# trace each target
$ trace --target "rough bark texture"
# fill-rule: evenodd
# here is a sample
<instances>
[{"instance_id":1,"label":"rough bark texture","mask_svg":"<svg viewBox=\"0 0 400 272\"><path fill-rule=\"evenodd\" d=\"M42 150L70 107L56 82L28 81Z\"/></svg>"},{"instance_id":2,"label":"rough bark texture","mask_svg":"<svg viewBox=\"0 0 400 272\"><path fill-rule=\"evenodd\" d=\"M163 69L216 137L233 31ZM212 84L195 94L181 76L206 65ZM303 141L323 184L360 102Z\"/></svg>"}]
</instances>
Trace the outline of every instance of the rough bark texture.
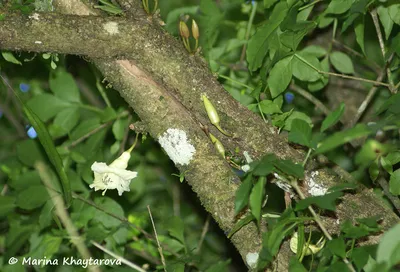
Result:
<instances>
[{"instance_id":1,"label":"rough bark texture","mask_svg":"<svg viewBox=\"0 0 400 272\"><path fill-rule=\"evenodd\" d=\"M258 116L249 111L230 96L216 80L201 57L188 54L181 43L162 29L157 19L153 21L138 8L138 1L123 1L125 10L135 5L134 18L107 18L91 16L94 11L77 0L59 0L54 2L57 11L68 14L77 14L82 16L51 14L40 14L27 17L15 15L6 16L5 21L0 21L0 49L21 50L86 55L92 58L102 72L145 123L148 130L154 139L159 139L170 127L184 131L196 151L193 158L188 165L177 165L181 171L188 171L185 176L207 211L209 211L224 231L228 231L234 226L234 200L235 192L238 187L238 179L232 172L228 164L218 155L208 138L200 128L200 124L208 126L214 135L218 135L225 148L233 151L238 147L241 152L247 151L255 160L267 153L275 153L279 158L290 159L300 163L304 156L303 152L291 148L287 143L287 139L274 133L274 128L267 124ZM348 219L353 221L357 218L376 215L381 217L383 226L387 229L398 221L397 216L369 190L361 188L355 193L346 195L337 209L336 218L324 218L330 233L338 233L338 222ZM259 252L261 244L260 236L254 224L249 224L234 235L232 241L244 259L249 252ZM326 169L316 169L316 162L310 161L302 187L308 196L314 183L326 188L342 181L340 177ZM223 136L210 124L200 97L203 93L207 95L219 112L222 127L229 132L235 134L233 138ZM287 271L288 259L291 255L289 248L285 242L275 264L279 271ZM110 60L110 56L117 57L121 60Z\"/></svg>"}]
</instances>

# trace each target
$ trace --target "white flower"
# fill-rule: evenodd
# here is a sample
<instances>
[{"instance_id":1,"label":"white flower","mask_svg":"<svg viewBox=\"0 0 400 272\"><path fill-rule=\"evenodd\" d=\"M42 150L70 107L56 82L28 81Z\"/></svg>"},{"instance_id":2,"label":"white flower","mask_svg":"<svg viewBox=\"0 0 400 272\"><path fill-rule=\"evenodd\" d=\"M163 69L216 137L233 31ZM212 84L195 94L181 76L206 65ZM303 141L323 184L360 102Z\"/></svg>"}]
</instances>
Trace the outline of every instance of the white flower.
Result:
<instances>
[{"instance_id":1,"label":"white flower","mask_svg":"<svg viewBox=\"0 0 400 272\"><path fill-rule=\"evenodd\" d=\"M91 169L94 173L94 183L88 186L95 189L95 191L100 190L104 190L102 194L103 196L108 189L117 189L120 197L124 191L130 191L129 187L130 183L133 178L137 177L137 172L126 170L130 157L130 153L133 148L133 145L130 149L122 153L120 157L115 160L109 165L105 163L101 162L94 162L91 167Z\"/></svg>"}]
</instances>

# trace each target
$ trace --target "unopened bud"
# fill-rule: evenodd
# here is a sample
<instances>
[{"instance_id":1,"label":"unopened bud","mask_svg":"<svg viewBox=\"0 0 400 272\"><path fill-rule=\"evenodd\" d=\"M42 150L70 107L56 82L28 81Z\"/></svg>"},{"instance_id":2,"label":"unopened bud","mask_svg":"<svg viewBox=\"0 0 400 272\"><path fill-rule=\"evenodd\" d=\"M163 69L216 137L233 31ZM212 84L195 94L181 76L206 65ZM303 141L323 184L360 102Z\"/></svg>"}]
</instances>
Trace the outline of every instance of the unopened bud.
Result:
<instances>
[{"instance_id":1,"label":"unopened bud","mask_svg":"<svg viewBox=\"0 0 400 272\"><path fill-rule=\"evenodd\" d=\"M188 39L190 35L189 30L185 22L184 21L180 21L179 29L180 31L180 35L184 38Z\"/></svg>"},{"instance_id":2,"label":"unopened bud","mask_svg":"<svg viewBox=\"0 0 400 272\"><path fill-rule=\"evenodd\" d=\"M193 18L192 23L192 34L195 40L198 40L199 36L199 28L195 20Z\"/></svg>"}]
</instances>

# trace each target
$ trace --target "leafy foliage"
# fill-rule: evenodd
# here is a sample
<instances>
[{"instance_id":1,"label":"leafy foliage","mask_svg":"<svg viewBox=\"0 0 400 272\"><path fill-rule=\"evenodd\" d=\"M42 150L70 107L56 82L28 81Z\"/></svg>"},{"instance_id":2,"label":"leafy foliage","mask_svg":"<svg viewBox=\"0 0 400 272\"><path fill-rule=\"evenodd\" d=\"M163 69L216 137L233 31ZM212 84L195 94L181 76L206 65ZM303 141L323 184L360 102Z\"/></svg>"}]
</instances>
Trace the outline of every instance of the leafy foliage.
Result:
<instances>
[{"instance_id":1,"label":"leafy foliage","mask_svg":"<svg viewBox=\"0 0 400 272\"><path fill-rule=\"evenodd\" d=\"M361 186L367 186L395 212L399 210L400 182L399 130L400 126L400 5L395 1L339 0L319 1L269 0L245 2L239 0L201 1L178 0L158 1L145 1L149 16L161 16L169 33L179 36L178 22L194 18L199 24L201 49L195 54L202 54L213 72L233 98L261 117L258 122L274 126L274 133L286 135L291 146L304 152L303 161L292 161L289 154L267 154L268 146L249 161L242 151L228 150L229 162L242 178L235 197L235 226L226 233L229 239L248 224L256 224L262 237L262 247L256 263L246 263L247 267L262 270L273 262L282 246L297 234L297 253L292 255L287 266L290 271L346 271L352 267L357 271L391 271L400 261L399 224L388 230L380 224L382 218L359 216L351 206L347 208L353 220L337 221L339 231L317 251L306 254L311 245L316 245L323 233L321 218L331 217L346 194L357 194ZM160 259L157 240L153 236L153 227L147 211L147 204L152 208L155 225L169 271L242 271L246 268L213 222L209 223L184 180L186 173L178 173L157 144L143 135L129 162L129 167L140 173L132 182L129 192L120 197L110 190L104 198L87 187L94 181L91 166L95 161L111 162L132 143L134 137L128 125L140 120L91 65L80 59L51 52L37 56L32 53L1 51L1 58L0 115L0 181L2 188L0 199L0 215L3 227L0 243L5 252L0 271L17 271L25 268L8 264L7 260L13 256L51 259L80 255L70 242L71 238L56 214L53 203L35 168L35 163L40 160L52 166L50 173L55 189L64 196L71 220L96 258L109 258L105 254L94 249L91 242L95 241L151 271L164 269ZM314 158L321 159L324 154L363 184L345 182L323 190L323 195L313 195L307 187L324 185L309 165ZM25 14L52 11L52 0L13 0L4 5L13 11ZM108 16L124 16L125 11L115 1L99 0L92 6ZM378 245L364 245L369 235L383 234ZM35 265L34 269L50 271L51 267ZM149 11L158 4L159 11Z\"/></svg>"}]
</instances>

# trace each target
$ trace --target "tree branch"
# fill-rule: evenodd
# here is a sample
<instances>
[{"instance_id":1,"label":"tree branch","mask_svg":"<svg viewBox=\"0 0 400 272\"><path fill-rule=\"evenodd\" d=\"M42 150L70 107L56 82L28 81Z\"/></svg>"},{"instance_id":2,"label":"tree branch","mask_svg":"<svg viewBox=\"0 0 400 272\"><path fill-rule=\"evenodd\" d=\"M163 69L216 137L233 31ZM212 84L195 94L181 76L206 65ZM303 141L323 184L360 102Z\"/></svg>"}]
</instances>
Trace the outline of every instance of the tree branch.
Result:
<instances>
[{"instance_id":1,"label":"tree branch","mask_svg":"<svg viewBox=\"0 0 400 272\"><path fill-rule=\"evenodd\" d=\"M186 179L206 209L224 231L229 232L234 225L234 200L239 181L226 162L221 158L208 138L200 128L199 124L208 125L213 134L218 136L227 150L238 148L243 152L247 151L255 160L267 153L274 153L280 158L292 159L300 164L305 154L292 148L287 143L287 139L273 133L274 129L231 97L213 76L204 60L199 56L190 56L181 43L162 29L157 20L152 21L143 11L137 10L134 19L128 22L123 18L114 18L108 19L91 16L80 17L69 15L38 15L58 23L53 26L47 22L43 23L45 27L39 32L41 21L33 22L22 19L27 25L20 23L16 26L7 26L0 20L0 33L4 38L0 43L0 48L19 50L52 51L73 54L83 54L91 56L102 73L135 111L145 124L152 137L158 140L171 128L184 132L188 140L195 150L194 156L187 164L174 161L181 172L187 172ZM397 222L397 218L385 204L367 190L361 189L357 194L345 196L337 211L337 215L340 220L355 220L355 215L360 216L384 215L383 227L388 228ZM261 238L254 224L248 224L233 235L231 240L245 261L248 253L257 253L261 246ZM222 135L210 124L200 97L204 92L219 111L223 128L234 135L233 139ZM312 176L315 171L316 165L312 160L308 165L304 182L305 189L312 182L326 185L341 182L339 178L327 170L319 170L320 174ZM60 0L53 3L59 12L87 15L94 14L92 10L77 0ZM32 28L31 24L37 24L36 36L29 36L20 39L18 45L10 40L10 34L21 36L24 31L16 27ZM277 260L281 266L280 271L286 270L291 253L287 246L283 246ZM112 34L103 26L114 21L118 26L119 33ZM340 230L333 224L326 224L331 234ZM110 56L126 56L131 60L111 60ZM51 36L43 30L48 30L57 36ZM36 45L34 41L42 41L42 46ZM92 45L92 48L81 44L83 42ZM357 212L352 211L349 207L357 207ZM2 33L2 28L7 28L8 33ZM126 49L130 54L119 54ZM107 49L105 45L116 50ZM169 154L173 160L174 154Z\"/></svg>"}]
</instances>

